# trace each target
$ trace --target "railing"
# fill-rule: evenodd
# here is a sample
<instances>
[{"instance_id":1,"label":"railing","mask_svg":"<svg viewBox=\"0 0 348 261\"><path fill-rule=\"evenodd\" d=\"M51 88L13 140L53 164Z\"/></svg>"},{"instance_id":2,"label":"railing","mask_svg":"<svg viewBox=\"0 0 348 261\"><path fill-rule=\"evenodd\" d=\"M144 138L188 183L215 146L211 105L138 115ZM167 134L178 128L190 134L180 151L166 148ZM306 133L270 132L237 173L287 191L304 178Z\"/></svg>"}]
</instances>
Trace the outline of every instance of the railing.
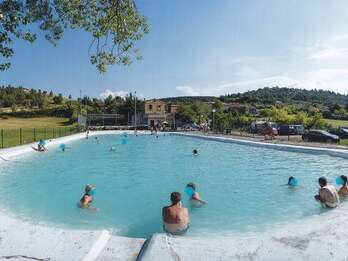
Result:
<instances>
[{"instance_id":1,"label":"railing","mask_svg":"<svg viewBox=\"0 0 348 261\"><path fill-rule=\"evenodd\" d=\"M41 140L39 139L46 140L61 137L77 133L82 131L81 127L75 126L70 126L66 127L46 128L30 128L8 129L0 129L0 148L5 148L25 144L35 142Z\"/></svg>"}]
</instances>

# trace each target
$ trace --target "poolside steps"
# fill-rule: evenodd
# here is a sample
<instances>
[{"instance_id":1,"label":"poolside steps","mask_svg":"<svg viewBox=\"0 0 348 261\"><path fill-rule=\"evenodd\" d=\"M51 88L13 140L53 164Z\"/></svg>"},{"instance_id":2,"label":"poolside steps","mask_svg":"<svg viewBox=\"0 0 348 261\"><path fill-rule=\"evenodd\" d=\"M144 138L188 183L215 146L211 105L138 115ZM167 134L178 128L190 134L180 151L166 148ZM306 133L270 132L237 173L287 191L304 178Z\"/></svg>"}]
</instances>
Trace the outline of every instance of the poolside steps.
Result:
<instances>
[{"instance_id":1,"label":"poolside steps","mask_svg":"<svg viewBox=\"0 0 348 261\"><path fill-rule=\"evenodd\" d=\"M112 236L99 255L96 261L135 261L145 241L145 239L140 238L136 238L120 237Z\"/></svg>"}]
</instances>

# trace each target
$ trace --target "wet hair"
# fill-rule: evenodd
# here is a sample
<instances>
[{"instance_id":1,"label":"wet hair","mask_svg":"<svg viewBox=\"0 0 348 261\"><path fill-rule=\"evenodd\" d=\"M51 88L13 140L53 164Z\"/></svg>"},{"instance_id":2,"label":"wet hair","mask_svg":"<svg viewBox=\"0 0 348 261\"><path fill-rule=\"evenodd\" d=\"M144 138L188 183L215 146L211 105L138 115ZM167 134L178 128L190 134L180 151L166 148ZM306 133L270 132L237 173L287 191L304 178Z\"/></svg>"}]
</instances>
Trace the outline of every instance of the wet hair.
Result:
<instances>
[{"instance_id":1,"label":"wet hair","mask_svg":"<svg viewBox=\"0 0 348 261\"><path fill-rule=\"evenodd\" d=\"M327 179L324 177L320 177L318 180L319 184L325 186L327 185Z\"/></svg>"},{"instance_id":2,"label":"wet hair","mask_svg":"<svg viewBox=\"0 0 348 261\"><path fill-rule=\"evenodd\" d=\"M196 190L196 185L192 182L191 182L187 184L187 187L190 187L194 190Z\"/></svg>"},{"instance_id":3,"label":"wet hair","mask_svg":"<svg viewBox=\"0 0 348 261\"><path fill-rule=\"evenodd\" d=\"M344 182L343 186L344 184L344 186L347 185L348 180L347 176L343 175L340 176L341 178Z\"/></svg>"},{"instance_id":4,"label":"wet hair","mask_svg":"<svg viewBox=\"0 0 348 261\"><path fill-rule=\"evenodd\" d=\"M85 194L89 194L90 192L93 188L91 185L86 185L85 190Z\"/></svg>"},{"instance_id":5,"label":"wet hair","mask_svg":"<svg viewBox=\"0 0 348 261\"><path fill-rule=\"evenodd\" d=\"M290 176L288 180L288 185L290 185L291 181L295 178L292 176Z\"/></svg>"},{"instance_id":6,"label":"wet hair","mask_svg":"<svg viewBox=\"0 0 348 261\"><path fill-rule=\"evenodd\" d=\"M181 201L181 193L179 192L172 192L170 197L172 204L176 204Z\"/></svg>"},{"instance_id":7,"label":"wet hair","mask_svg":"<svg viewBox=\"0 0 348 261\"><path fill-rule=\"evenodd\" d=\"M196 149L194 149L193 152L193 154L198 154L198 150Z\"/></svg>"}]
</instances>

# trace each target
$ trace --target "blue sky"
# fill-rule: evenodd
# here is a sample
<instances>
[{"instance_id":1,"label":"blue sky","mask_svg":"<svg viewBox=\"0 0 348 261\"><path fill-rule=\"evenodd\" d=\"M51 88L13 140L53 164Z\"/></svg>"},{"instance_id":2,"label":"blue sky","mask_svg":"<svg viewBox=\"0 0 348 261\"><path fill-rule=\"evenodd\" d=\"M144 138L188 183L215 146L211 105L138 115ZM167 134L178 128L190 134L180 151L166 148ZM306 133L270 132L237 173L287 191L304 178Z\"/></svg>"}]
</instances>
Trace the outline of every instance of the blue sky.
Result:
<instances>
[{"instance_id":1,"label":"blue sky","mask_svg":"<svg viewBox=\"0 0 348 261\"><path fill-rule=\"evenodd\" d=\"M138 44L144 59L128 67L118 66L110 67L107 73L102 75L88 62L88 47L91 39L87 34L80 32L67 32L56 48L41 38L32 45L22 42L15 42L15 55L12 59L12 68L8 71L0 73L0 84L11 84L44 89L78 97L80 89L85 94L94 97L107 94L122 94L126 92L135 91L147 98L187 95L218 95L244 91L266 86L289 86L311 89L328 89L348 94L348 1L344 0L329 1L325 0L181 0L170 1L149 0L136 0L139 9L148 18L151 32Z\"/></svg>"}]
</instances>

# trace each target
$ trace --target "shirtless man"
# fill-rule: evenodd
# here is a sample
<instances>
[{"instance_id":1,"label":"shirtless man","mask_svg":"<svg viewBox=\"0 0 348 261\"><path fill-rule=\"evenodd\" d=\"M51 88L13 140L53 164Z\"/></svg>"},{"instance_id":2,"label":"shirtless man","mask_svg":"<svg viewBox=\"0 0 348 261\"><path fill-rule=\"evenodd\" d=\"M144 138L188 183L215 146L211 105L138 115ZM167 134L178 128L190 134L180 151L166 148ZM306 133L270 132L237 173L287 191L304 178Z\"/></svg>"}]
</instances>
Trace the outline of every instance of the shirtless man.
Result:
<instances>
[{"instance_id":1,"label":"shirtless man","mask_svg":"<svg viewBox=\"0 0 348 261\"><path fill-rule=\"evenodd\" d=\"M182 207L181 200L181 194L178 192L172 192L170 197L172 204L169 206L163 207L162 211L163 223L163 227L165 232L170 233L176 235L182 235L186 233L189 227L189 214L187 208Z\"/></svg>"},{"instance_id":2,"label":"shirtless man","mask_svg":"<svg viewBox=\"0 0 348 261\"><path fill-rule=\"evenodd\" d=\"M320 177L318 181L320 186L319 193L319 194L315 196L315 199L321 203L323 205L330 208L334 208L338 206L339 202L339 196L337 191L335 187L327 184L327 181L325 177Z\"/></svg>"}]
</instances>

